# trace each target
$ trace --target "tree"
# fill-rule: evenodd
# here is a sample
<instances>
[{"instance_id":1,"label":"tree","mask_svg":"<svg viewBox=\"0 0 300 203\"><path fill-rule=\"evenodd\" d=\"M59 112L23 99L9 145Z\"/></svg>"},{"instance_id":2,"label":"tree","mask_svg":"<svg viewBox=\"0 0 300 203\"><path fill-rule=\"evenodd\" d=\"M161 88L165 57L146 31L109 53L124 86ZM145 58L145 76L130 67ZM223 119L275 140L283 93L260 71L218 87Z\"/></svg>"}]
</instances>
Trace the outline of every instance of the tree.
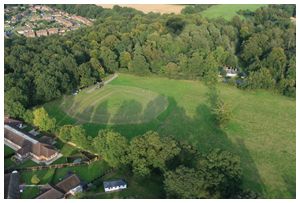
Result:
<instances>
[{"instance_id":1,"label":"tree","mask_svg":"<svg viewBox=\"0 0 300 203\"><path fill-rule=\"evenodd\" d=\"M285 68L286 64L286 57L283 49L279 47L275 47L277 48L273 48L266 60L266 66L269 67L270 67L270 71L273 77L277 81L284 77Z\"/></svg>"},{"instance_id":2,"label":"tree","mask_svg":"<svg viewBox=\"0 0 300 203\"><path fill-rule=\"evenodd\" d=\"M99 59L93 58L91 58L90 61L92 67L97 71L100 78L102 78L106 75L105 74L104 68L103 68L98 60Z\"/></svg>"},{"instance_id":3,"label":"tree","mask_svg":"<svg viewBox=\"0 0 300 203\"><path fill-rule=\"evenodd\" d=\"M214 114L217 121L218 125L222 127L224 126L230 121L231 117L231 110L230 110L228 105L223 101L219 99L217 102L216 106L213 109L213 114Z\"/></svg>"},{"instance_id":4,"label":"tree","mask_svg":"<svg viewBox=\"0 0 300 203\"><path fill-rule=\"evenodd\" d=\"M78 146L79 147L86 150L90 149L90 143L88 139L85 131L83 127L78 125L76 126L71 127L70 132L71 138L71 142Z\"/></svg>"},{"instance_id":5,"label":"tree","mask_svg":"<svg viewBox=\"0 0 300 203\"><path fill-rule=\"evenodd\" d=\"M47 131L54 130L55 128L56 121L55 118L50 118L48 114L44 108L42 107L38 108L33 111L34 120L33 118L33 124L43 131Z\"/></svg>"},{"instance_id":6,"label":"tree","mask_svg":"<svg viewBox=\"0 0 300 203\"><path fill-rule=\"evenodd\" d=\"M167 171L164 175L165 178L164 183L164 188L167 194L168 198L182 198L186 199L203 198L209 198L208 192L206 190L205 185L206 185L205 181L199 172L195 171L195 169L182 166L180 166L174 171Z\"/></svg>"},{"instance_id":7,"label":"tree","mask_svg":"<svg viewBox=\"0 0 300 203\"><path fill-rule=\"evenodd\" d=\"M124 68L128 69L128 66L132 59L131 60L131 56L129 52L125 51L123 51L122 53L121 51L120 58L120 68Z\"/></svg>"},{"instance_id":8,"label":"tree","mask_svg":"<svg viewBox=\"0 0 300 203\"><path fill-rule=\"evenodd\" d=\"M36 90L37 99L43 101L49 101L52 99L57 98L61 95L58 78L54 75L51 75L54 73L45 72L44 73L40 73L36 78L35 80Z\"/></svg>"},{"instance_id":9,"label":"tree","mask_svg":"<svg viewBox=\"0 0 300 203\"><path fill-rule=\"evenodd\" d=\"M251 89L273 89L275 86L276 81L273 78L270 72L267 68L263 68L258 71L252 72L251 71L249 76L246 80L246 86Z\"/></svg>"},{"instance_id":10,"label":"tree","mask_svg":"<svg viewBox=\"0 0 300 203\"><path fill-rule=\"evenodd\" d=\"M36 174L34 174L31 179L31 183L35 185L37 185L40 181L40 180Z\"/></svg>"},{"instance_id":11,"label":"tree","mask_svg":"<svg viewBox=\"0 0 300 203\"><path fill-rule=\"evenodd\" d=\"M166 161L170 160L180 152L180 148L177 145L176 141L168 137L160 137L158 133L150 131L143 135L133 138L130 144L129 160L132 165L134 171L137 175L144 176L149 175L153 168L158 168L164 171L166 168Z\"/></svg>"},{"instance_id":12,"label":"tree","mask_svg":"<svg viewBox=\"0 0 300 203\"><path fill-rule=\"evenodd\" d=\"M240 191L242 172L240 164L240 158L230 152L219 149L212 149L208 154L204 155L202 159L200 159L197 167L201 172L207 189L212 197L219 198L230 198Z\"/></svg>"},{"instance_id":13,"label":"tree","mask_svg":"<svg viewBox=\"0 0 300 203\"><path fill-rule=\"evenodd\" d=\"M98 136L93 139L93 143L92 145L94 149L98 154L102 156L105 161L111 166L113 167L117 167L127 162L127 157L129 145L127 139L120 134L116 132L114 132L110 130L101 130L103 131L99 131Z\"/></svg>"},{"instance_id":14,"label":"tree","mask_svg":"<svg viewBox=\"0 0 300 203\"><path fill-rule=\"evenodd\" d=\"M119 66L119 65L117 61L117 57L115 53L108 48L102 46L100 49L101 56L100 60L102 64L106 71L107 72L111 73L117 71Z\"/></svg>"},{"instance_id":15,"label":"tree","mask_svg":"<svg viewBox=\"0 0 300 203\"><path fill-rule=\"evenodd\" d=\"M26 123L33 123L34 116L32 111L28 109L27 109L23 115L22 116L22 117Z\"/></svg>"},{"instance_id":16,"label":"tree","mask_svg":"<svg viewBox=\"0 0 300 203\"><path fill-rule=\"evenodd\" d=\"M141 54L136 53L135 55L134 53L133 59L129 64L129 70L135 73L140 75L144 75L145 73L149 73L149 65L146 60L144 56Z\"/></svg>"},{"instance_id":17,"label":"tree","mask_svg":"<svg viewBox=\"0 0 300 203\"><path fill-rule=\"evenodd\" d=\"M12 117L18 118L22 118L22 117L25 112L25 106L23 106L27 104L28 99L27 97L20 88L16 87L12 87L7 91L5 93L4 101L5 107L4 109L6 114Z\"/></svg>"},{"instance_id":18,"label":"tree","mask_svg":"<svg viewBox=\"0 0 300 203\"><path fill-rule=\"evenodd\" d=\"M71 130L73 126L71 125L65 125L61 127L59 131L59 135L58 133L60 139L66 142L70 141L72 138L71 134Z\"/></svg>"},{"instance_id":19,"label":"tree","mask_svg":"<svg viewBox=\"0 0 300 203\"><path fill-rule=\"evenodd\" d=\"M95 83L96 81L96 79L94 71L90 63L83 63L78 67L78 71L80 78L80 86L82 87L86 87L91 85Z\"/></svg>"}]
</instances>

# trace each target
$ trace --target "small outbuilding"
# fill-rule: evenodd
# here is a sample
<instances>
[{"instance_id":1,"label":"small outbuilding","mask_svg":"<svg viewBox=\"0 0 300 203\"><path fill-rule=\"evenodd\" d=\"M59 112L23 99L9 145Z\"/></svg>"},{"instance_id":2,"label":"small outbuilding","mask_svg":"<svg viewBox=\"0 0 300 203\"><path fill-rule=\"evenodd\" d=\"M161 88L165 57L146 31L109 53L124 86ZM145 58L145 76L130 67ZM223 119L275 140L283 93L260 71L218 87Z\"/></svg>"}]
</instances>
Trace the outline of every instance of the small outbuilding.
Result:
<instances>
[{"instance_id":1,"label":"small outbuilding","mask_svg":"<svg viewBox=\"0 0 300 203\"><path fill-rule=\"evenodd\" d=\"M124 180L120 179L119 180L115 180L105 181L103 183L105 193L106 192L116 191L125 189L127 188L127 184Z\"/></svg>"}]
</instances>

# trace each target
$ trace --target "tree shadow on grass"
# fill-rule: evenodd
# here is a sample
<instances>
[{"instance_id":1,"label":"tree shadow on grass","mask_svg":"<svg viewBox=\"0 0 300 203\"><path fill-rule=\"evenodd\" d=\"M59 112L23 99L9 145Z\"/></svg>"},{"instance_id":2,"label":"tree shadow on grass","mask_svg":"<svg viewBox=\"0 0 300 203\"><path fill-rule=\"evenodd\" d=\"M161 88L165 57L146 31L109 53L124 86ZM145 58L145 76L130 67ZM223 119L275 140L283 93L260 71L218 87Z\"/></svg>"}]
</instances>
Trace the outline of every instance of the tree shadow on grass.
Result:
<instances>
[{"instance_id":1,"label":"tree shadow on grass","mask_svg":"<svg viewBox=\"0 0 300 203\"><path fill-rule=\"evenodd\" d=\"M261 178L255 162L252 157L244 142L244 140L240 138L237 138L236 141L237 141L237 145L235 147L236 153L240 156L241 162L241 166L243 170L244 180L245 178L248 183L248 184L252 185L251 188L256 192L260 194L265 194L265 186Z\"/></svg>"},{"instance_id":2,"label":"tree shadow on grass","mask_svg":"<svg viewBox=\"0 0 300 203\"><path fill-rule=\"evenodd\" d=\"M174 136L178 140L184 143L187 143L192 145L201 152L206 153L210 150L214 148L218 148L229 151L239 156L241 160L241 165L243 172L244 178L250 186L252 190L260 194L264 194L265 187L259 173L256 165L249 151L244 143L243 139L238 139L237 142L238 144L233 143L229 138L226 132L217 125L216 124L214 116L212 114L209 106L205 104L200 104L196 109L196 113L193 117L187 116L185 109L177 105L176 101L173 101L174 105L173 109L169 116L165 119L164 123L159 129L159 133L164 136Z\"/></svg>"},{"instance_id":3,"label":"tree shadow on grass","mask_svg":"<svg viewBox=\"0 0 300 203\"><path fill-rule=\"evenodd\" d=\"M106 100L96 107L92 113L91 118L91 122L93 122L98 123L96 122L104 123L108 123L109 120L111 115L110 114L108 111L108 101Z\"/></svg>"},{"instance_id":4,"label":"tree shadow on grass","mask_svg":"<svg viewBox=\"0 0 300 203\"><path fill-rule=\"evenodd\" d=\"M121 105L115 114L115 116L111 118L110 123L118 123L122 124L133 123L139 122L140 120L142 109L142 105L138 101L131 99L133 100L127 100L123 101Z\"/></svg>"},{"instance_id":5,"label":"tree shadow on grass","mask_svg":"<svg viewBox=\"0 0 300 203\"><path fill-rule=\"evenodd\" d=\"M293 177L290 175L286 175L282 176L282 177L286 186L287 191L289 192L291 197L294 199L296 198L296 181L295 177Z\"/></svg>"}]
</instances>

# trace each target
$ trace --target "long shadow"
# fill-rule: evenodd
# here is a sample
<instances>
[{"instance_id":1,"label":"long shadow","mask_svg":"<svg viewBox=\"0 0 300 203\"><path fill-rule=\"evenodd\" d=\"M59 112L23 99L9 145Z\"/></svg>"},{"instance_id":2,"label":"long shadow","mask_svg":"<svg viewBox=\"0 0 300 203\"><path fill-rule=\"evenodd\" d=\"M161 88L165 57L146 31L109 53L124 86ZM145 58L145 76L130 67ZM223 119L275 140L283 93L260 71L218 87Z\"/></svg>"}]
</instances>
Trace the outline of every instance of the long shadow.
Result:
<instances>
[{"instance_id":1,"label":"long shadow","mask_svg":"<svg viewBox=\"0 0 300 203\"><path fill-rule=\"evenodd\" d=\"M255 162L252 157L244 142L244 140L240 138L237 138L236 141L237 141L237 145L235 149L238 153L238 155L240 155L242 170L243 168L244 179L246 180L247 184L247 185L251 185L251 188L256 192L260 194L264 194L265 192L265 186L261 178Z\"/></svg>"},{"instance_id":2,"label":"long shadow","mask_svg":"<svg viewBox=\"0 0 300 203\"><path fill-rule=\"evenodd\" d=\"M107 100L103 102L94 109L91 116L91 120L92 122L101 121L101 123L108 123L109 120L111 115L110 114L108 111L108 102Z\"/></svg>"},{"instance_id":3,"label":"long shadow","mask_svg":"<svg viewBox=\"0 0 300 203\"><path fill-rule=\"evenodd\" d=\"M111 118L110 122L113 123L126 123L124 124L128 123L126 122L133 123L139 122L141 115L142 111L142 107L141 103L137 102L138 101L131 99L133 100L127 100L123 101L123 102L115 114L115 116Z\"/></svg>"}]
</instances>

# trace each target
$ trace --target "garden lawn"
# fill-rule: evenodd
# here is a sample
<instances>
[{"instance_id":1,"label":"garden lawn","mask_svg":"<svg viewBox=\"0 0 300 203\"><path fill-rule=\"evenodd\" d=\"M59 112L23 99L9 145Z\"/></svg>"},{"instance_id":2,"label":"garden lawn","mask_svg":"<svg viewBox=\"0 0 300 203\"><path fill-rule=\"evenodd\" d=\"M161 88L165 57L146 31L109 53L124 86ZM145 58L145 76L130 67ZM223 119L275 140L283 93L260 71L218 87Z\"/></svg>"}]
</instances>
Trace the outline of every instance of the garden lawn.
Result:
<instances>
[{"instance_id":1,"label":"garden lawn","mask_svg":"<svg viewBox=\"0 0 300 203\"><path fill-rule=\"evenodd\" d=\"M22 193L21 194L21 199L32 199L36 198L39 195L40 191L38 187L25 187Z\"/></svg>"},{"instance_id":2,"label":"garden lawn","mask_svg":"<svg viewBox=\"0 0 300 203\"><path fill-rule=\"evenodd\" d=\"M100 185L95 191L91 192L84 193L84 198L105 199L124 199L133 198L146 199L161 198L165 198L164 194L163 183L161 176L155 174L151 174L151 176L143 178L139 177L132 176L129 169L125 171L121 169L115 172L105 175L102 179L102 181L105 181L119 179L124 179L127 183L127 189L121 191L106 193L104 191L103 184Z\"/></svg>"},{"instance_id":3,"label":"garden lawn","mask_svg":"<svg viewBox=\"0 0 300 203\"><path fill-rule=\"evenodd\" d=\"M50 183L55 184L62 180L63 179L71 173L74 173L79 176L82 181L89 182L98 177L102 175L110 168L105 161L99 160L101 161L96 161L92 163L89 165L83 165L79 166L67 167L56 169L47 169L35 171L21 171L21 183L30 184L31 184L31 178L35 173L40 180L39 184L45 184Z\"/></svg>"},{"instance_id":4,"label":"garden lawn","mask_svg":"<svg viewBox=\"0 0 300 203\"><path fill-rule=\"evenodd\" d=\"M50 115L56 118L59 124L70 124L75 123L82 124L89 136L96 136L100 129L111 128L119 132L129 139L142 134L149 130L153 130L158 132L163 136L173 136L178 139L189 143L197 147L200 151L205 152L212 148L220 148L225 149L237 154L241 157L241 165L243 170L244 176L245 187L249 187L255 191L259 192L263 198L295 198L296 194L296 187L295 183L296 173L296 146L295 142L296 138L296 104L295 100L290 98L264 91L250 91L240 90L234 87L220 83L218 88L221 96L230 107L233 113L232 119L224 129L217 128L211 114L207 98L207 89L204 84L198 81L176 80L152 76L146 77L141 77L125 74L120 74L118 78L112 81L108 86L125 87L134 87L148 91L154 92L164 97L168 98L168 105L165 111L161 112L157 117L148 122L137 124L110 124L84 123L76 121L76 118L69 117L61 106L62 99L46 104L45 106ZM146 114L142 108L140 114ZM108 97L108 102L116 102L110 101Z\"/></svg>"},{"instance_id":5,"label":"garden lawn","mask_svg":"<svg viewBox=\"0 0 300 203\"><path fill-rule=\"evenodd\" d=\"M220 4L218 5L214 5L210 7L202 12L201 13L202 16L209 18L215 18L222 17L227 20L230 20L235 16L239 14L237 12L240 10L247 10L254 11L259 8L267 5L261 4ZM244 17L239 15L239 17L243 18Z\"/></svg>"},{"instance_id":6,"label":"garden lawn","mask_svg":"<svg viewBox=\"0 0 300 203\"><path fill-rule=\"evenodd\" d=\"M4 146L4 156L7 157L14 155L14 150L9 147L5 145Z\"/></svg>"}]
</instances>

